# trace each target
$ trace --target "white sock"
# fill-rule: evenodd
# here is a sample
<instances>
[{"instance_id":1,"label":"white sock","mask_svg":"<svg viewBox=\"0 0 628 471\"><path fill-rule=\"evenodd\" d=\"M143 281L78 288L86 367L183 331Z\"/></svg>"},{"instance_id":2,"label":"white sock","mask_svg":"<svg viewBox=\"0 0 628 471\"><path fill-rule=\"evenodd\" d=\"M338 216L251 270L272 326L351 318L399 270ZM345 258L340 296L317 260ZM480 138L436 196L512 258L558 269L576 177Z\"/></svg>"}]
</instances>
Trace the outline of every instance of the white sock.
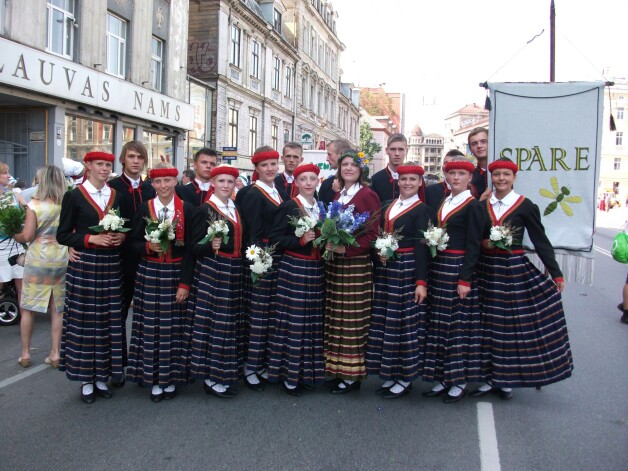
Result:
<instances>
[{"instance_id":1,"label":"white sock","mask_svg":"<svg viewBox=\"0 0 628 471\"><path fill-rule=\"evenodd\" d=\"M402 392L407 388L410 383L411 382L397 381L397 383L393 385L390 389L390 392L397 394Z\"/></svg>"},{"instance_id":2,"label":"white sock","mask_svg":"<svg viewBox=\"0 0 628 471\"><path fill-rule=\"evenodd\" d=\"M338 385L338 386L340 389L344 389L351 385L356 381L352 380L342 380Z\"/></svg>"},{"instance_id":3,"label":"white sock","mask_svg":"<svg viewBox=\"0 0 628 471\"><path fill-rule=\"evenodd\" d=\"M229 387L218 383L214 383L214 384L215 385L211 386L213 390L219 393L223 393L223 392L227 391L228 388Z\"/></svg>"},{"instance_id":4,"label":"white sock","mask_svg":"<svg viewBox=\"0 0 628 471\"><path fill-rule=\"evenodd\" d=\"M257 374L247 368L245 370L245 377L247 382L254 385L260 384L260 381Z\"/></svg>"},{"instance_id":5,"label":"white sock","mask_svg":"<svg viewBox=\"0 0 628 471\"><path fill-rule=\"evenodd\" d=\"M385 382L384 382L381 387L384 388L390 388L394 385L394 381L390 380L389 380Z\"/></svg>"},{"instance_id":6,"label":"white sock","mask_svg":"<svg viewBox=\"0 0 628 471\"><path fill-rule=\"evenodd\" d=\"M485 382L477 389L482 392L486 392L491 390L494 388L487 382Z\"/></svg>"},{"instance_id":7,"label":"white sock","mask_svg":"<svg viewBox=\"0 0 628 471\"><path fill-rule=\"evenodd\" d=\"M170 385L166 387L164 391L168 393L170 393L175 391L175 385Z\"/></svg>"},{"instance_id":8,"label":"white sock","mask_svg":"<svg viewBox=\"0 0 628 471\"><path fill-rule=\"evenodd\" d=\"M448 395L453 397L457 397L461 395L466 385L466 384L462 383L464 384L453 386L452 386L448 392Z\"/></svg>"},{"instance_id":9,"label":"white sock","mask_svg":"<svg viewBox=\"0 0 628 471\"><path fill-rule=\"evenodd\" d=\"M109 389L108 388L105 382L100 381L96 381L95 385L97 389L105 391Z\"/></svg>"},{"instance_id":10,"label":"white sock","mask_svg":"<svg viewBox=\"0 0 628 471\"><path fill-rule=\"evenodd\" d=\"M501 388L500 387L501 391L508 392L512 392L512 388Z\"/></svg>"},{"instance_id":11,"label":"white sock","mask_svg":"<svg viewBox=\"0 0 628 471\"><path fill-rule=\"evenodd\" d=\"M265 369L264 368L261 372L257 372L259 373L257 374L265 380L269 379L268 378L268 371Z\"/></svg>"},{"instance_id":12,"label":"white sock","mask_svg":"<svg viewBox=\"0 0 628 471\"><path fill-rule=\"evenodd\" d=\"M445 387L442 382L441 384L440 382L433 387L431 391L434 392L439 392L445 389Z\"/></svg>"},{"instance_id":13,"label":"white sock","mask_svg":"<svg viewBox=\"0 0 628 471\"><path fill-rule=\"evenodd\" d=\"M298 386L294 386L287 383L289 382L284 381L284 384L286 388L292 390L292 389L296 389L297 387Z\"/></svg>"},{"instance_id":14,"label":"white sock","mask_svg":"<svg viewBox=\"0 0 628 471\"><path fill-rule=\"evenodd\" d=\"M154 385L152 388L152 395L159 395L163 393L163 389L158 386L159 385Z\"/></svg>"},{"instance_id":15,"label":"white sock","mask_svg":"<svg viewBox=\"0 0 628 471\"><path fill-rule=\"evenodd\" d=\"M85 395L89 395L93 393L94 391L94 387L92 383L83 383L82 388L82 394Z\"/></svg>"}]
</instances>

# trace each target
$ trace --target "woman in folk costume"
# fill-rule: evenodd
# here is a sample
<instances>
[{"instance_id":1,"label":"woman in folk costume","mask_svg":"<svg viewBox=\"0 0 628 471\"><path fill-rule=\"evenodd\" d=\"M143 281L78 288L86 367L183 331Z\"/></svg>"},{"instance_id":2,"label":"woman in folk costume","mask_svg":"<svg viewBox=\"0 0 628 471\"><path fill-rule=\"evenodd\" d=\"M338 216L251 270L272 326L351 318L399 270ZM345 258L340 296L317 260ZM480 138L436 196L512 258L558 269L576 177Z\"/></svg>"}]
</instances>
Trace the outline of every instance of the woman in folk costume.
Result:
<instances>
[{"instance_id":1,"label":"woman in folk costume","mask_svg":"<svg viewBox=\"0 0 628 471\"><path fill-rule=\"evenodd\" d=\"M279 192L275 187L274 181L278 170L279 153L267 145L256 150L251 160L255 167L255 173L258 179L245 191L239 192L237 200L240 206L246 229L246 246L254 245L261 247L267 246L274 219L282 200ZM274 261L271 270L250 288L249 305L249 320L250 324L247 355L244 376L245 383L251 390L260 391L264 389L263 381L267 379L269 322L274 309L279 254L275 253L273 257Z\"/></svg>"},{"instance_id":2,"label":"woman in folk costume","mask_svg":"<svg viewBox=\"0 0 628 471\"><path fill-rule=\"evenodd\" d=\"M187 383L190 315L185 307L194 271L194 259L189 249L189 234L190 222L194 209L190 204L181 200L175 193L178 171L169 164L160 164L148 173L157 196L138 207L127 247L141 256L135 283L135 293L133 301L133 320L126 379L152 388L150 397L153 402L175 398L176 386ZM158 225L162 225L162 235L154 234L150 240L150 232L160 232Z\"/></svg>"},{"instance_id":3,"label":"woman in folk costume","mask_svg":"<svg viewBox=\"0 0 628 471\"><path fill-rule=\"evenodd\" d=\"M482 302L482 372L486 383L470 395L477 397L496 391L504 400L512 398L512 388L545 386L570 377L573 365L561 296L564 285L561 270L556 262L553 248L544 231L538 207L527 198L516 193L513 189L518 166L508 159L503 158L489 164L494 192L492 197L482 204L487 218L482 245L483 251L478 268L479 289ZM525 229L528 235L551 277L544 276L526 257L521 243Z\"/></svg>"},{"instance_id":4,"label":"woman in folk costume","mask_svg":"<svg viewBox=\"0 0 628 471\"><path fill-rule=\"evenodd\" d=\"M316 165L309 163L298 166L293 172L294 184L298 190L297 196L281 204L275 218L274 227L270 235L270 244L277 244L277 249L284 252L279 265L275 309L275 317L269 341L269 381L274 382L282 381L283 388L290 395L301 396L303 389L312 390L316 384L323 383L325 374L323 340L324 292L324 266L318 249L313 246L313 241L316 237L313 225L319 220L320 210L314 195L317 187L320 170ZM293 222L305 217L309 218L308 225L296 230Z\"/></svg>"},{"instance_id":5,"label":"woman in folk costume","mask_svg":"<svg viewBox=\"0 0 628 471\"><path fill-rule=\"evenodd\" d=\"M374 300L367 349L366 362L368 374L377 374L384 382L377 392L387 399L399 398L409 393L412 388L412 382L421 375L424 348L428 266L430 258L429 248L421 242L420 234L436 221L435 212L426 204L421 202L418 193L423 184L424 169L417 165L398 166L400 197L384 203L381 215L381 227L383 234L397 234L402 237L398 242L397 259L389 261L385 255L380 255L375 271Z\"/></svg>"},{"instance_id":6,"label":"woman in folk costume","mask_svg":"<svg viewBox=\"0 0 628 471\"><path fill-rule=\"evenodd\" d=\"M196 214L193 220L192 231L192 250L198 259L194 285L194 316L191 355L191 377L204 380L204 390L208 394L223 398L231 398L237 393L231 388L238 382L241 359L239 353L239 329L243 314L243 260L242 256L243 224L241 213L230 197L235 187L235 181L239 173L237 169L229 165L220 165L211 170L211 176L213 193ZM228 228L228 234L216 235L205 243L210 225L219 221L225 222Z\"/></svg>"},{"instance_id":7,"label":"woman in folk costume","mask_svg":"<svg viewBox=\"0 0 628 471\"><path fill-rule=\"evenodd\" d=\"M342 189L335 199L344 205L354 205L354 213L368 212L370 216L365 226L358 230L356 240L358 246L335 246L327 244L326 249L334 252L334 257L326 266L325 360L326 375L335 380L331 394L344 394L359 389L367 374L365 362L366 346L371 315L373 282L372 280L371 243L377 238L380 203L377 194L366 185L365 178L368 168L356 150L350 149L342 152L339 158L337 177Z\"/></svg>"},{"instance_id":8,"label":"woman in folk costume","mask_svg":"<svg viewBox=\"0 0 628 471\"><path fill-rule=\"evenodd\" d=\"M439 382L430 391L422 394L428 398L446 393L444 403L458 402L466 394L467 383L481 380L480 361L480 347L481 343L480 316L477 282L474 273L479 257L484 218L481 206L468 189L474 169L473 164L462 157L458 157L446 164L444 170L446 179L451 188L451 194L443 202L437 215L438 226L445 229L449 239L444 250L439 250L437 255L432 261L429 273L428 318L423 380Z\"/></svg>"},{"instance_id":9,"label":"woman in folk costume","mask_svg":"<svg viewBox=\"0 0 628 471\"><path fill-rule=\"evenodd\" d=\"M121 285L122 281L120 247L125 239L124 233L105 231L98 233L91 227L98 226L109 210L119 209L120 195L106 184L115 157L110 153L98 152L87 152L84 158L88 179L63 196L57 240L60 244L77 249L78 260L69 260L66 277L66 290L59 370L65 371L70 380L82 382L81 397L84 402L93 403L97 395L104 398L113 396L106 383L110 378L114 381L122 381L124 377L123 367L122 300Z\"/></svg>"}]
</instances>

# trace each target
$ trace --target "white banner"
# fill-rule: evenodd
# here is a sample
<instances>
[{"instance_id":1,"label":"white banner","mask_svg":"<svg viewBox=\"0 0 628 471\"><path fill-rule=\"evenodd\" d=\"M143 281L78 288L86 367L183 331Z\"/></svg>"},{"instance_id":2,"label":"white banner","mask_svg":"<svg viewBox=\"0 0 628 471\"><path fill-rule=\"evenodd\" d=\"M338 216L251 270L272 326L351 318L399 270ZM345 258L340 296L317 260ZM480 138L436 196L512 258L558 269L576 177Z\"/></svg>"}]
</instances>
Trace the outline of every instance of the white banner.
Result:
<instances>
[{"instance_id":1,"label":"white banner","mask_svg":"<svg viewBox=\"0 0 628 471\"><path fill-rule=\"evenodd\" d=\"M572 82L568 83L489 83L492 103L489 138L489 162L501 157L507 157L516 162L520 168L515 184L515 191L527 197L539 206L546 232L554 247L585 257L592 257L593 235L595 224L596 189L598 179L601 148L604 82ZM533 248L527 237L523 244L528 250Z\"/></svg>"}]
</instances>

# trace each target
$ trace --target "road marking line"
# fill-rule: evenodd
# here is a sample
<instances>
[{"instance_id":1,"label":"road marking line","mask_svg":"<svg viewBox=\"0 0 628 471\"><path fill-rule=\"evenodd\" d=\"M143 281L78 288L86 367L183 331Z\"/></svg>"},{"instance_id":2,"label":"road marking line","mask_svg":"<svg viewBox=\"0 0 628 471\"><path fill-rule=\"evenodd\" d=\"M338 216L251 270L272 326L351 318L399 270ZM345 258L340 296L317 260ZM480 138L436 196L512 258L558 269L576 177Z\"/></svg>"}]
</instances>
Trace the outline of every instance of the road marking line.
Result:
<instances>
[{"instance_id":1,"label":"road marking line","mask_svg":"<svg viewBox=\"0 0 628 471\"><path fill-rule=\"evenodd\" d=\"M24 379L45 369L49 368L51 366L44 364L33 367L31 367L27 370L22 373L16 375L8 378L0 382L0 389L1 389L23 379Z\"/></svg>"},{"instance_id":2,"label":"road marking line","mask_svg":"<svg viewBox=\"0 0 628 471\"><path fill-rule=\"evenodd\" d=\"M501 471L494 418L492 404L488 402L477 402L478 431L480 451L481 467L482 471Z\"/></svg>"},{"instance_id":3,"label":"road marking line","mask_svg":"<svg viewBox=\"0 0 628 471\"><path fill-rule=\"evenodd\" d=\"M605 255L610 257L611 256L611 252L605 249L601 248L597 246L594 246L594 249L599 252Z\"/></svg>"}]
</instances>

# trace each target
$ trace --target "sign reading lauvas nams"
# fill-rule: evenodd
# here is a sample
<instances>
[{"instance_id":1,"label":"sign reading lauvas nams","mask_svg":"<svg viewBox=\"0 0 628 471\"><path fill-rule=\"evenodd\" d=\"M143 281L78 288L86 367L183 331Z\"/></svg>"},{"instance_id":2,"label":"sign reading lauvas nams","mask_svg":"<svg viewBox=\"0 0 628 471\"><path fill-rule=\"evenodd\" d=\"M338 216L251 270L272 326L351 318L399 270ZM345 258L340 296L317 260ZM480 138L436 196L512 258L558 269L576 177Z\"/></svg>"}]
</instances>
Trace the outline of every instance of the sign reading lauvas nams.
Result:
<instances>
[{"instance_id":1,"label":"sign reading lauvas nams","mask_svg":"<svg viewBox=\"0 0 628 471\"><path fill-rule=\"evenodd\" d=\"M113 111L187 130L192 129L194 116L193 106L184 102L138 86L115 77L89 68L62 58L0 38L0 84L6 84L56 97L78 102L99 108Z\"/></svg>"}]
</instances>

